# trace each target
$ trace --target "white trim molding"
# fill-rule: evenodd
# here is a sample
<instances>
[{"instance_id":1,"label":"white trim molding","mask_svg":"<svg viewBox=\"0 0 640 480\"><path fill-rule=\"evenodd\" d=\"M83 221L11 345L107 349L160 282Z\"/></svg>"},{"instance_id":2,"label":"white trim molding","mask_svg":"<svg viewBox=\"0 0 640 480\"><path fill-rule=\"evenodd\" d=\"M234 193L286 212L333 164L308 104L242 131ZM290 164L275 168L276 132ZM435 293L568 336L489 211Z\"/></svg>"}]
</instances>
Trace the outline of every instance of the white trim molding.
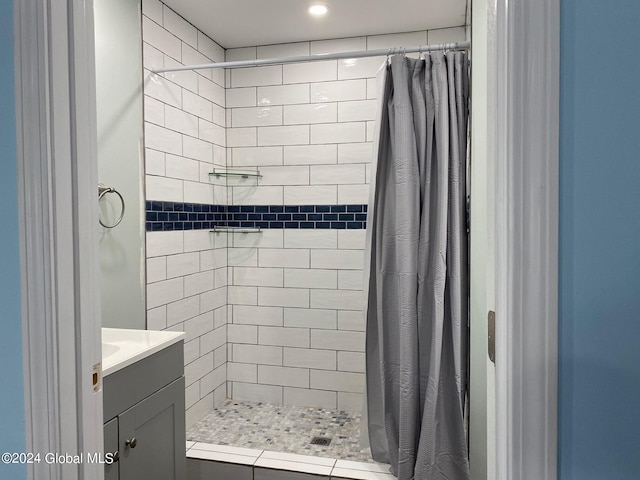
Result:
<instances>
[{"instance_id":1,"label":"white trim molding","mask_svg":"<svg viewBox=\"0 0 640 480\"><path fill-rule=\"evenodd\" d=\"M101 363L99 294L98 283L98 241L96 137L93 23L92 0L14 0L16 99L21 254L25 389L26 451L41 453L57 452L65 454L98 453L103 451L102 414L102 395L93 388L93 366ZM28 477L34 479L76 479L103 478L103 466L85 462L78 465L43 462L28 466Z\"/></svg>"},{"instance_id":2,"label":"white trim molding","mask_svg":"<svg viewBox=\"0 0 640 480\"><path fill-rule=\"evenodd\" d=\"M558 223L559 131L559 0L497 0L496 51L497 96L496 189L496 340L497 478L507 480L555 480L557 476L557 395Z\"/></svg>"},{"instance_id":3,"label":"white trim molding","mask_svg":"<svg viewBox=\"0 0 640 480\"><path fill-rule=\"evenodd\" d=\"M495 188L494 184L496 120L495 36L495 2L491 0L473 0L472 25L471 118L470 249L470 411L469 451L471 476L474 480L495 480L495 367L488 357L488 312L495 309L495 256L494 219Z\"/></svg>"}]
</instances>

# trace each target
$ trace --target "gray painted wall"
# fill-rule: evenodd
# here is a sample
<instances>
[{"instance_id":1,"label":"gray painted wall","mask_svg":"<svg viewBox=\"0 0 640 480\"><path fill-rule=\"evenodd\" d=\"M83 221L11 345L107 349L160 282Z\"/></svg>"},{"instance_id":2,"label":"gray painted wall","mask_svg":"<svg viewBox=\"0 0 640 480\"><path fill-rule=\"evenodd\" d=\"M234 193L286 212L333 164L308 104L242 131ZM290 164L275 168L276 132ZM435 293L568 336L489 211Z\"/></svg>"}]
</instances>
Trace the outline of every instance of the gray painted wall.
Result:
<instances>
[{"instance_id":1,"label":"gray painted wall","mask_svg":"<svg viewBox=\"0 0 640 480\"><path fill-rule=\"evenodd\" d=\"M141 35L141 0L95 0L96 74L99 182L115 188L123 195L126 205L125 215L121 223L113 229L101 228L100 256L101 278L102 324L107 327L144 329L146 324L145 291L145 246L143 172L142 42ZM107 194L100 203L101 219L105 224L112 224L120 214L120 201L115 194Z\"/></svg>"}]
</instances>

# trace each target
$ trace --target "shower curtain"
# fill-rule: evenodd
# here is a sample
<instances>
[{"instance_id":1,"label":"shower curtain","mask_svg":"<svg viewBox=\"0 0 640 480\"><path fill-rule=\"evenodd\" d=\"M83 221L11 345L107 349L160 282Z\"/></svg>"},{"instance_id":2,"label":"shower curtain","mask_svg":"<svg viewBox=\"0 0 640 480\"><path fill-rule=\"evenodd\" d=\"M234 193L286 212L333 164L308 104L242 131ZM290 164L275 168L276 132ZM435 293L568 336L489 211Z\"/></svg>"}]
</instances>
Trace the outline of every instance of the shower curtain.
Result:
<instances>
[{"instance_id":1,"label":"shower curtain","mask_svg":"<svg viewBox=\"0 0 640 480\"><path fill-rule=\"evenodd\" d=\"M376 143L377 161L373 161L371 197L369 201L365 274L366 314L366 410L369 441L374 460L391 463L391 471L401 480L469 480L469 469L464 417L468 369L468 297L466 201L466 163L468 108L468 60L463 52L431 54L423 60L396 55L378 73L378 110Z\"/></svg>"}]
</instances>

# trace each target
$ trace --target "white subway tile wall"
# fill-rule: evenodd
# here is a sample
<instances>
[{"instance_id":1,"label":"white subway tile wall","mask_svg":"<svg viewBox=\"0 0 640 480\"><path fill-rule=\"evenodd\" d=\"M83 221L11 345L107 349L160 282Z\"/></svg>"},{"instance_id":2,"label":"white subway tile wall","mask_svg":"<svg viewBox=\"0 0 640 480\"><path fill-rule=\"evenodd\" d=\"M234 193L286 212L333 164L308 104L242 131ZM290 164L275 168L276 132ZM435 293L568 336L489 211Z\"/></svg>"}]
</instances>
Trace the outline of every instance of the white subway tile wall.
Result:
<instances>
[{"instance_id":1,"label":"white subway tile wall","mask_svg":"<svg viewBox=\"0 0 640 480\"><path fill-rule=\"evenodd\" d=\"M158 75L148 73L151 68L173 65L339 52L465 40L465 28L457 28L231 49L225 50L158 0L144 0L143 12L146 174L147 200L240 205L333 205L368 203L377 90L374 76L386 57L363 58L245 68L226 71L205 70ZM354 410L361 409L364 380L363 269L365 230L283 230L265 230L258 234L211 234L207 231L147 232L148 328L177 329L187 332L185 355L187 382L187 423L192 423L227 396L243 400ZM256 182L210 180L208 174L214 167L259 167L262 178Z\"/></svg>"},{"instance_id":2,"label":"white subway tile wall","mask_svg":"<svg viewBox=\"0 0 640 480\"><path fill-rule=\"evenodd\" d=\"M241 297L241 304L231 300L230 333L229 393L236 398L308 406L357 410L361 409L364 378L363 269L365 230L285 230L265 230L262 234L235 235L229 258L229 284L234 296ZM236 205L304 205L367 204L369 199L369 169L373 152L373 135L376 110L376 73L385 58L377 57L250 68L233 71L225 103L232 116L228 136L229 164L238 167L258 167L263 176L258 187L230 187L229 203ZM226 60L234 60L389 48L396 46L426 44L431 32L416 32L226 50ZM464 29L435 30L432 37L440 41L464 40ZM280 188L272 200L261 192L261 188Z\"/></svg>"},{"instance_id":3,"label":"white subway tile wall","mask_svg":"<svg viewBox=\"0 0 640 480\"><path fill-rule=\"evenodd\" d=\"M168 73L158 75L150 73L150 69L165 66L224 61L224 49L158 0L144 0L143 7L145 148L146 158L146 201L213 203L215 198L226 198L226 190L210 182L208 176L215 164L226 166L226 133L224 72L213 73L205 70ZM227 366L227 275L226 243L218 242L206 231L147 231L147 293L148 305L147 328L186 331L185 358L187 425L196 422L219 401L226 399Z\"/></svg>"}]
</instances>

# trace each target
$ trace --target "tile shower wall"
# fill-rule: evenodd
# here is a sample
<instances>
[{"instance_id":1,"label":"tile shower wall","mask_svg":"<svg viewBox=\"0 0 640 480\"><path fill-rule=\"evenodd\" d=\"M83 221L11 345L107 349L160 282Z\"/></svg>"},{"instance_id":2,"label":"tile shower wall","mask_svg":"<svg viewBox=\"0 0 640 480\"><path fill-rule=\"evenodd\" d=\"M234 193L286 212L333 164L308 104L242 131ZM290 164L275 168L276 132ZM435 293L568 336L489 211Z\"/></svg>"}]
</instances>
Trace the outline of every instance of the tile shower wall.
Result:
<instances>
[{"instance_id":1,"label":"tile shower wall","mask_svg":"<svg viewBox=\"0 0 640 480\"><path fill-rule=\"evenodd\" d=\"M220 182L210 181L209 174L216 166L225 167L225 80L223 71L186 71L159 75L149 74L151 69L185 64L206 63L223 60L225 50L158 0L143 0L143 37L146 185L147 221L158 205L183 212L185 205L210 205L226 203L226 188ZM213 237L205 230L179 230L173 231L147 231L147 328L185 331L185 361L187 425L192 424L226 397L227 323L227 288L226 237Z\"/></svg>"},{"instance_id":2,"label":"tile shower wall","mask_svg":"<svg viewBox=\"0 0 640 480\"><path fill-rule=\"evenodd\" d=\"M362 279L365 231L361 229L302 229L285 227L253 233L229 235L228 278L228 394L235 399L352 410L361 409L364 380L364 333ZM385 57L377 57L233 69L226 72L227 164L236 168L258 168L263 178L228 180L228 204L235 206L273 205L292 206L361 206L368 201L376 100L375 74ZM226 61L385 48L465 40L465 27L448 29L236 49L226 51Z\"/></svg>"},{"instance_id":3,"label":"tile shower wall","mask_svg":"<svg viewBox=\"0 0 640 480\"><path fill-rule=\"evenodd\" d=\"M185 357L187 424L195 422L227 397L296 405L360 410L364 378L364 335L362 283L365 208L368 198L375 110L375 73L384 57L251 68L228 71L191 71L153 75L148 70L165 66L223 61L225 50L158 0L143 0L145 141L147 218L147 278L148 328L186 331ZM227 50L226 60L323 53L464 40L464 27L449 29ZM209 228L237 220L252 220L264 230L260 233L209 234ZM208 175L214 168L259 168L262 178L221 178Z\"/></svg>"}]
</instances>

